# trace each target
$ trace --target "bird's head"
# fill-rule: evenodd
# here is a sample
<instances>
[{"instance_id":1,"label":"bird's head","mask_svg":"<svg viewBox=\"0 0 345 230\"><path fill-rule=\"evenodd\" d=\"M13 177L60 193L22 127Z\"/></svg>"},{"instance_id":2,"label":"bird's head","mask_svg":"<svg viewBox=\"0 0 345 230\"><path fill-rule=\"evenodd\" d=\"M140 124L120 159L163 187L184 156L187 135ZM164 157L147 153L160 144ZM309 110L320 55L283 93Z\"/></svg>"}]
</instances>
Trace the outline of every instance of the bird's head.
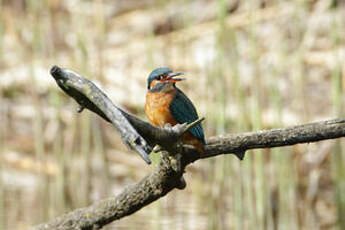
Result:
<instances>
[{"instance_id":1,"label":"bird's head","mask_svg":"<svg viewBox=\"0 0 345 230\"><path fill-rule=\"evenodd\" d=\"M148 85L147 86L148 90L153 90L156 88L162 88L165 86L173 86L176 82L184 80L184 78L176 78L176 77L181 75L184 73L178 72L174 72L170 69L167 67L161 67L152 71L149 76L147 81Z\"/></svg>"}]
</instances>

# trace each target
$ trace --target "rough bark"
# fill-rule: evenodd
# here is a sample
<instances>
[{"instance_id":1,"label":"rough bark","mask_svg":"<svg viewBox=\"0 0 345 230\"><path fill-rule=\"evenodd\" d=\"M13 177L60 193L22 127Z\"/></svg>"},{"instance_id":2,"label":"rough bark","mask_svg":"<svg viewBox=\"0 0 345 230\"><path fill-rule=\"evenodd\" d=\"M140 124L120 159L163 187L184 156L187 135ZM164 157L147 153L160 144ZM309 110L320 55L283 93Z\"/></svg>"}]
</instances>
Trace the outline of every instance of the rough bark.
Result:
<instances>
[{"instance_id":1,"label":"rough bark","mask_svg":"<svg viewBox=\"0 0 345 230\"><path fill-rule=\"evenodd\" d=\"M295 126L287 128L268 130L238 134L234 134L209 138L205 147L205 153L201 157L193 147L179 145L178 138L191 127L197 123L203 120L201 119L193 124L187 124L164 129L155 127L144 121L120 109L114 105L107 105L102 100L109 100L103 92L98 89L91 88L91 90L86 91L75 86L72 80L68 82L69 91L72 89L78 92L70 93L66 93L74 98L84 107L88 108L114 124L120 132L133 132L132 127L136 131L125 135L124 141L133 140L130 138L141 138L145 141L140 142L141 148L146 149L145 152L155 144L159 143L163 148L161 160L156 170L137 183L124 189L122 193L104 200L97 202L91 206L73 211L44 224L31 228L36 230L51 229L57 229L61 230L70 229L99 229L111 222L133 213L170 192L174 188L184 188L183 177L184 168L189 164L197 160L216 156L222 154L234 154L241 160L244 156L245 151L250 149L267 148L291 145L313 142L341 137L345 137L345 119L337 119ZM120 124L116 126L113 121L117 119L121 121L126 120L128 127ZM101 103L93 103L92 101L96 94ZM113 110L115 109L121 112L116 113L106 110ZM120 115L120 119L115 117ZM133 145L131 141L128 142Z\"/></svg>"}]
</instances>

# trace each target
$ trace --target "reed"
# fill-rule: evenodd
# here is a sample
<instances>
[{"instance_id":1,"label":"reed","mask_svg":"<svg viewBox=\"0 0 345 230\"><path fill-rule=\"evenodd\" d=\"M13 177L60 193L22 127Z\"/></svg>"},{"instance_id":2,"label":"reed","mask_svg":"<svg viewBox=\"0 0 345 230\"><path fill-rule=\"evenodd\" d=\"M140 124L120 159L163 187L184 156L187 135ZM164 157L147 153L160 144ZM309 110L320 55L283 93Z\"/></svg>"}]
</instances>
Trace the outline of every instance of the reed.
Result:
<instances>
[{"instance_id":1,"label":"reed","mask_svg":"<svg viewBox=\"0 0 345 230\"><path fill-rule=\"evenodd\" d=\"M345 211L345 187L344 185L345 171L343 166L345 161L345 154L343 141L337 140L333 149L332 160L331 158L332 176L333 182L335 187L334 192L336 207L338 228L341 229L345 227L345 219L344 215ZM334 54L337 56L335 65L333 69L331 74L332 84L332 94L333 116L342 116L343 112L343 102L342 97L343 89L342 91L343 79L341 70L344 65L342 59L339 54ZM331 31L331 35L333 40L334 48L338 49L340 46L339 42L341 38L340 32L340 28L343 28L343 23L339 22L336 17L333 17L333 26Z\"/></svg>"}]
</instances>

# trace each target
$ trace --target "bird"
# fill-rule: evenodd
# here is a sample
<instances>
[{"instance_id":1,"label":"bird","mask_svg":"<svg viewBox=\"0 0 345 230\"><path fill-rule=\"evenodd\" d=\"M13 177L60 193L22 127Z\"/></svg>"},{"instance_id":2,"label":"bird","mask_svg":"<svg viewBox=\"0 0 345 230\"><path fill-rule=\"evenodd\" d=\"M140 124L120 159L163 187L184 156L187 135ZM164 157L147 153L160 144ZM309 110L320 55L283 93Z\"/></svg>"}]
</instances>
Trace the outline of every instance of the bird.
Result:
<instances>
[{"instance_id":1,"label":"bird","mask_svg":"<svg viewBox=\"0 0 345 230\"><path fill-rule=\"evenodd\" d=\"M163 127L167 124L173 126L177 124L190 123L198 119L197 110L191 101L176 85L176 83L186 79L177 77L184 74L180 72L174 72L167 67L161 67L153 70L149 75L147 79L147 89L145 107L145 112L150 123L156 126ZM204 132L202 125L200 124L195 125L182 136L182 143L194 146L201 155L205 152L204 145L206 144Z\"/></svg>"}]
</instances>

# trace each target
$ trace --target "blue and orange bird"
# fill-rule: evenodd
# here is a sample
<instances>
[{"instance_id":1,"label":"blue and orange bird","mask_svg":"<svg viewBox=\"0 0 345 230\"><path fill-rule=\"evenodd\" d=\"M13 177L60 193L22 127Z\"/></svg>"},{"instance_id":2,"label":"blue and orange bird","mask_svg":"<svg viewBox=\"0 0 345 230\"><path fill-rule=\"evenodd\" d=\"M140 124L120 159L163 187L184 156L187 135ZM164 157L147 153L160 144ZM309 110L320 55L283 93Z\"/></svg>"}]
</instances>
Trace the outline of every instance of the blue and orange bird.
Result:
<instances>
[{"instance_id":1,"label":"blue and orange bird","mask_svg":"<svg viewBox=\"0 0 345 230\"><path fill-rule=\"evenodd\" d=\"M185 79L175 77L182 75L183 73L173 71L166 67L161 67L152 71L147 80L147 86L148 90L146 96L145 113L151 124L161 127L168 123L173 126L177 124L189 123L198 119L198 114L192 102L180 89L176 87L176 83ZM200 154L204 153L205 138L203 129L200 123L190 129L182 138L183 143L194 146Z\"/></svg>"}]
</instances>

